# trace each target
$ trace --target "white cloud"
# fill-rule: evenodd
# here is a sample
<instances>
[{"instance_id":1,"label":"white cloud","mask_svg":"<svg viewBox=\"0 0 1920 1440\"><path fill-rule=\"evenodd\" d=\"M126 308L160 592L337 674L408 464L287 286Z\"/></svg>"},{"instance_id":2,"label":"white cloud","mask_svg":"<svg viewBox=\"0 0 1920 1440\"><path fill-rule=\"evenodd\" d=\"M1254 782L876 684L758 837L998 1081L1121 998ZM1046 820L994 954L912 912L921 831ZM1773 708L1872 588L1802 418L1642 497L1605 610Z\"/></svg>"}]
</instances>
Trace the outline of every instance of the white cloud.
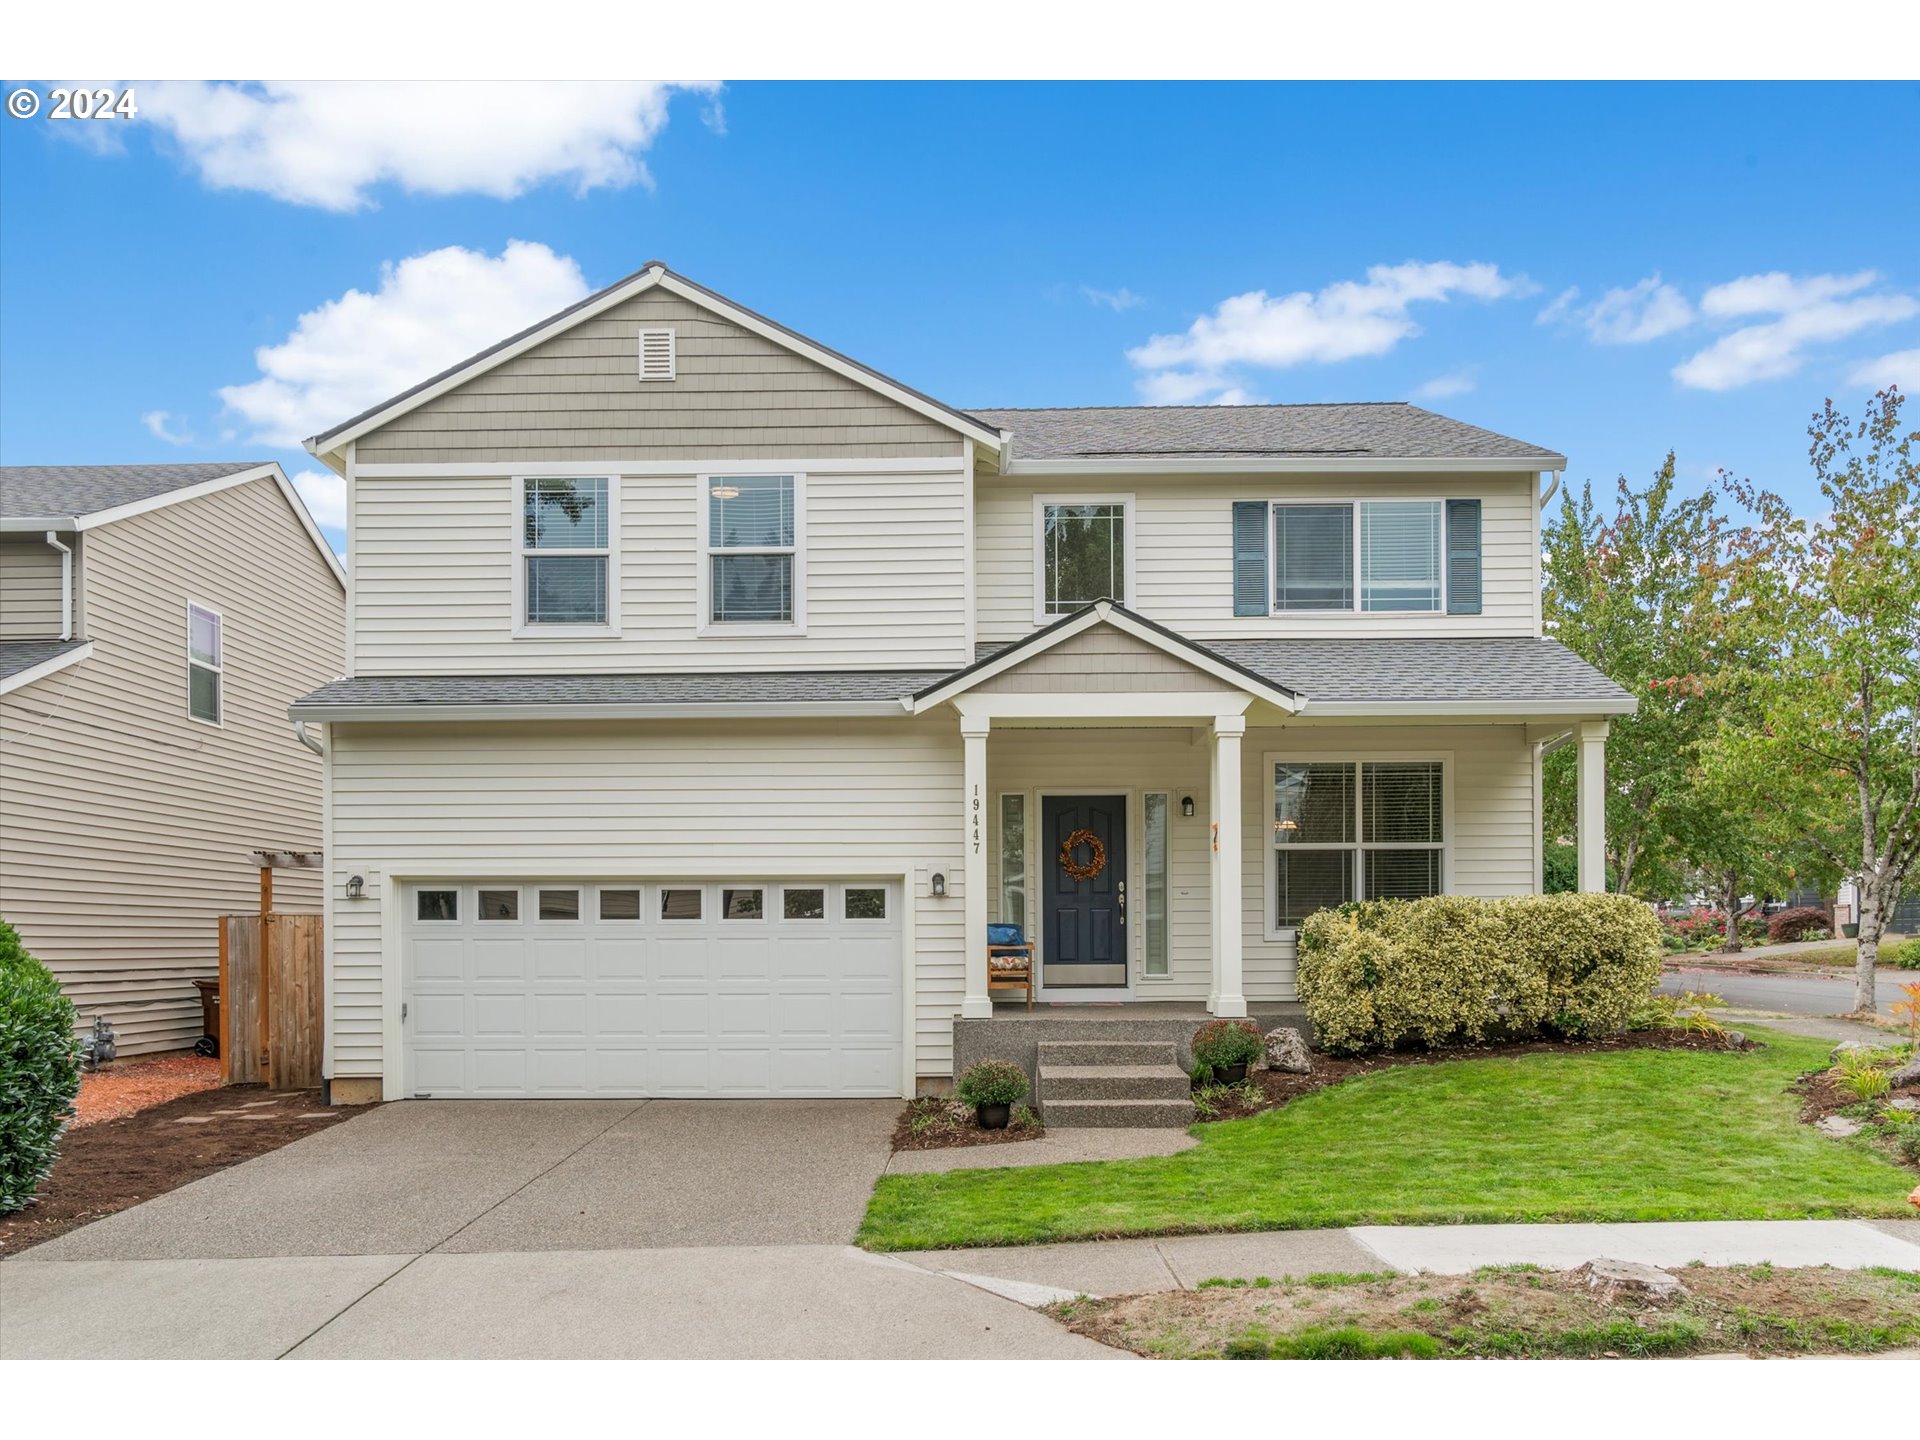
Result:
<instances>
[{"instance_id":1,"label":"white cloud","mask_svg":"<svg viewBox=\"0 0 1920 1440\"><path fill-rule=\"evenodd\" d=\"M344 479L330 471L305 470L291 476L291 481L316 524L327 530L343 531L346 523L346 491Z\"/></svg>"},{"instance_id":2,"label":"white cloud","mask_svg":"<svg viewBox=\"0 0 1920 1440\"><path fill-rule=\"evenodd\" d=\"M1867 329L1892 324L1920 314L1920 300L1895 292L1859 294L1880 280L1876 272L1864 271L1849 275L1790 276L1780 272L1743 277L1709 289L1700 299L1700 314L1716 321L1762 316L1774 318L1734 330L1675 366L1671 374L1685 387L1718 391L1793 374L1805 362L1808 346L1844 339Z\"/></svg>"},{"instance_id":3,"label":"white cloud","mask_svg":"<svg viewBox=\"0 0 1920 1440\"><path fill-rule=\"evenodd\" d=\"M1578 286L1566 288L1535 317L1539 324L1576 324L1585 329L1590 339L1598 344L1617 345L1645 343L1684 328L1696 319L1694 310L1684 296L1656 273L1630 286L1610 289L1588 305L1578 304L1582 292Z\"/></svg>"},{"instance_id":4,"label":"white cloud","mask_svg":"<svg viewBox=\"0 0 1920 1440\"><path fill-rule=\"evenodd\" d=\"M248 425L253 441L296 448L303 438L340 422L582 298L589 291L577 262L535 242L511 241L497 257L453 246L383 265L377 292L353 289L302 315L284 342L255 350L261 379L220 389L219 398Z\"/></svg>"},{"instance_id":5,"label":"white cloud","mask_svg":"<svg viewBox=\"0 0 1920 1440\"><path fill-rule=\"evenodd\" d=\"M1657 272L1630 287L1610 289L1580 315L1582 322L1595 343L1618 345L1644 343L1679 330L1694 322L1694 309L1675 287L1666 284Z\"/></svg>"},{"instance_id":6,"label":"white cloud","mask_svg":"<svg viewBox=\"0 0 1920 1440\"><path fill-rule=\"evenodd\" d=\"M1879 389L1896 384L1905 392L1912 393L1920 390L1920 348L1891 353L1856 364L1849 372L1848 379L1851 384Z\"/></svg>"},{"instance_id":7,"label":"white cloud","mask_svg":"<svg viewBox=\"0 0 1920 1440\"><path fill-rule=\"evenodd\" d=\"M171 412L164 410L154 410L142 413L142 425L156 438L171 445L185 445L193 443L194 437L183 425L177 429L171 427L175 418Z\"/></svg>"},{"instance_id":8,"label":"white cloud","mask_svg":"<svg viewBox=\"0 0 1920 1440\"><path fill-rule=\"evenodd\" d=\"M1277 369L1384 354L1421 330L1409 311L1415 303L1443 303L1457 297L1485 300L1530 293L1534 287L1522 277L1503 275L1494 264L1412 263L1370 267L1364 281L1340 281L1317 292L1301 291L1275 297L1259 290L1228 298L1180 334L1156 335L1127 355L1144 374L1138 383L1142 395L1150 399L1174 394L1186 398L1159 403L1191 403L1211 393L1240 391L1231 369L1243 365Z\"/></svg>"},{"instance_id":9,"label":"white cloud","mask_svg":"<svg viewBox=\"0 0 1920 1440\"><path fill-rule=\"evenodd\" d=\"M1412 393L1415 399L1439 399L1470 392L1476 388L1476 380L1469 371L1457 371L1435 377L1416 387Z\"/></svg>"},{"instance_id":10,"label":"white cloud","mask_svg":"<svg viewBox=\"0 0 1920 1440\"><path fill-rule=\"evenodd\" d=\"M139 86L140 120L167 131L209 187L254 190L288 202L345 211L365 207L372 187L385 182L430 195L476 193L506 200L548 180L566 182L578 191L651 182L641 157L667 124L670 98L679 90L697 90L709 96L707 127L725 133L712 83L463 81L455 82L274 82L259 84L167 80Z\"/></svg>"},{"instance_id":11,"label":"white cloud","mask_svg":"<svg viewBox=\"0 0 1920 1440\"><path fill-rule=\"evenodd\" d=\"M1083 285L1079 288L1083 296L1091 305L1102 306L1120 312L1146 304L1145 298L1124 287L1111 291Z\"/></svg>"}]
</instances>

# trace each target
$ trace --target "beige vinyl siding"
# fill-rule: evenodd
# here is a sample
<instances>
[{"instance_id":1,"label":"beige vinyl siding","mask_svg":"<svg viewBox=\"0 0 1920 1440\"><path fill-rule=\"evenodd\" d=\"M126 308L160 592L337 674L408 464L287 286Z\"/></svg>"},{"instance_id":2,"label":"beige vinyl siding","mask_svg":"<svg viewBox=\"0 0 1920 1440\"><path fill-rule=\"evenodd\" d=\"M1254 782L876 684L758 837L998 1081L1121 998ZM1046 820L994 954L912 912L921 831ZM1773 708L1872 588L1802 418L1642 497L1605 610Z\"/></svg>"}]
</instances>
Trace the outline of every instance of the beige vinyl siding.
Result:
<instances>
[{"instance_id":1,"label":"beige vinyl siding","mask_svg":"<svg viewBox=\"0 0 1920 1440\"><path fill-rule=\"evenodd\" d=\"M1538 635L1537 541L1531 476L1491 475L1397 480L1389 477L1287 475L1267 478L1257 476L1006 481L985 481L976 487L978 638L984 642L1012 640L1035 629L1035 496L1131 494L1135 569L1127 606L1193 639L1278 637ZM1483 607L1481 615L1296 613L1263 617L1233 616L1231 506L1241 500L1479 498L1483 503Z\"/></svg>"},{"instance_id":2,"label":"beige vinyl siding","mask_svg":"<svg viewBox=\"0 0 1920 1440\"><path fill-rule=\"evenodd\" d=\"M503 879L543 872L585 878L773 878L821 874L906 875L915 897L913 1046L919 1075L951 1073L951 1019L963 996L961 888L937 902L926 893L930 869L958 876L963 854L961 744L951 716L919 720L662 723L553 722L543 725L332 725L333 883L339 892L350 873L366 876L367 899L335 905L332 962L335 977L333 1075L382 1075L382 898L391 877L484 871Z\"/></svg>"},{"instance_id":3,"label":"beige vinyl siding","mask_svg":"<svg viewBox=\"0 0 1920 1440\"><path fill-rule=\"evenodd\" d=\"M1134 1000L1204 1001L1212 981L1209 889L1210 737L1205 726L1173 729L995 730L988 742L988 781L992 802L988 853L989 915L1000 918L999 795L1013 790L1027 795L1029 916L1037 916L1038 886L1054 859L1039 839L1039 794L1128 794L1129 876L1144 875L1142 791L1164 791L1170 796L1169 976L1143 977L1144 926L1132 925ZM1449 838L1453 892L1486 897L1530 893L1535 889L1533 762L1523 728L1511 726L1362 727L1306 724L1249 728L1242 744L1244 986L1250 1002L1294 1000L1294 945L1266 939L1267 869L1272 802L1265 757L1410 753L1451 755L1452 831ZM1181 817L1178 802L1188 794L1196 800L1193 818Z\"/></svg>"},{"instance_id":4,"label":"beige vinyl siding","mask_svg":"<svg viewBox=\"0 0 1920 1440\"><path fill-rule=\"evenodd\" d=\"M1244 693L1210 677L1177 656L1104 623L1056 644L973 688L980 693L1182 693L1245 698Z\"/></svg>"},{"instance_id":5,"label":"beige vinyl siding","mask_svg":"<svg viewBox=\"0 0 1920 1440\"><path fill-rule=\"evenodd\" d=\"M0 641L57 637L61 631L62 566L60 553L40 538L8 537L0 541ZM67 535L66 542L78 549L77 538Z\"/></svg>"},{"instance_id":6,"label":"beige vinyl siding","mask_svg":"<svg viewBox=\"0 0 1920 1440\"><path fill-rule=\"evenodd\" d=\"M694 473L619 478L619 636L604 638L514 637L513 593L515 482L511 477L359 478L355 487L355 665L359 674L860 668L960 666L968 661L966 521L968 473L959 459L950 472L834 473L829 463L803 476L805 633L757 635L700 634L698 507L705 495Z\"/></svg>"},{"instance_id":7,"label":"beige vinyl siding","mask_svg":"<svg viewBox=\"0 0 1920 1440\"><path fill-rule=\"evenodd\" d=\"M257 908L258 873L247 857L252 848L321 848L320 762L294 739L285 714L289 702L342 671L342 590L271 478L112 523L87 533L86 600L92 658L0 699L0 911L70 990L87 1025L97 1013L110 1017L126 1054L189 1045L201 1032L192 977L216 974L215 916ZM221 611L224 623L224 725L214 728L187 715L186 608L189 598ZM317 911L321 906L320 872L282 871L275 882L278 909Z\"/></svg>"},{"instance_id":8,"label":"beige vinyl siding","mask_svg":"<svg viewBox=\"0 0 1920 1440\"><path fill-rule=\"evenodd\" d=\"M357 440L357 460L360 464L613 458L660 459L764 459L824 454L876 458L960 456L960 434L676 295L654 290L620 303ZM638 380L638 332L659 325L676 331L677 379L643 384Z\"/></svg>"}]
</instances>

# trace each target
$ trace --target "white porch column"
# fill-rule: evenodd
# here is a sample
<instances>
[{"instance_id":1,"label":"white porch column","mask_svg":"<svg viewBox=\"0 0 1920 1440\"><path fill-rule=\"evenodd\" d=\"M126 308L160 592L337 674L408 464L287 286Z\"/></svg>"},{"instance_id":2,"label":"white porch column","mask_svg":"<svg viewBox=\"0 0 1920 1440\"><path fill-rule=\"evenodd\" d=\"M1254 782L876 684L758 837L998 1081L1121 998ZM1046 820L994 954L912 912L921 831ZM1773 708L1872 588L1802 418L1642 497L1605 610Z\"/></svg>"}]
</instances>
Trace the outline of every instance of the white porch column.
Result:
<instances>
[{"instance_id":1,"label":"white porch column","mask_svg":"<svg viewBox=\"0 0 1920 1440\"><path fill-rule=\"evenodd\" d=\"M984 717L962 716L961 727L964 748L965 858L963 888L964 926L964 990L960 1014L964 1018L991 1018L992 1006L988 990L986 821L987 743L991 721Z\"/></svg>"},{"instance_id":2,"label":"white porch column","mask_svg":"<svg viewBox=\"0 0 1920 1440\"><path fill-rule=\"evenodd\" d=\"M1244 715L1219 715L1213 720L1213 865L1214 895L1212 1014L1222 1018L1241 1018L1247 1015L1242 972L1242 897L1241 746L1246 727Z\"/></svg>"},{"instance_id":3,"label":"white porch column","mask_svg":"<svg viewBox=\"0 0 1920 1440\"><path fill-rule=\"evenodd\" d=\"M1576 725L1577 763L1576 823L1577 883L1580 892L1597 893L1606 890L1605 861L1605 748L1610 726L1604 721L1588 721Z\"/></svg>"}]
</instances>

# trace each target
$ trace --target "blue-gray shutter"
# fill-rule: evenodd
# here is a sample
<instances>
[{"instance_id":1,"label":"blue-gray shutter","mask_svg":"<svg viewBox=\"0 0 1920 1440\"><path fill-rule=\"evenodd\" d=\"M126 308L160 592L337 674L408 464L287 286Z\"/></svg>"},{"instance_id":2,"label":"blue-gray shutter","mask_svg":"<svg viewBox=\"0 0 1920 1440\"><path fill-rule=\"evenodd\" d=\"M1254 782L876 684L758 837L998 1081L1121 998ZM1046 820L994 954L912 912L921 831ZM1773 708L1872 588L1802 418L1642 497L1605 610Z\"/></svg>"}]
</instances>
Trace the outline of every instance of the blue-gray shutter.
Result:
<instances>
[{"instance_id":1,"label":"blue-gray shutter","mask_svg":"<svg viewBox=\"0 0 1920 1440\"><path fill-rule=\"evenodd\" d=\"M1234 615L1239 616L1263 616L1270 613L1270 600L1267 593L1268 578L1267 531L1268 504L1263 501L1233 502L1233 551Z\"/></svg>"},{"instance_id":2,"label":"blue-gray shutter","mask_svg":"<svg viewBox=\"0 0 1920 1440\"><path fill-rule=\"evenodd\" d=\"M1480 614L1482 607L1482 542L1481 501L1477 499L1449 499L1446 503L1446 535L1449 614Z\"/></svg>"}]
</instances>

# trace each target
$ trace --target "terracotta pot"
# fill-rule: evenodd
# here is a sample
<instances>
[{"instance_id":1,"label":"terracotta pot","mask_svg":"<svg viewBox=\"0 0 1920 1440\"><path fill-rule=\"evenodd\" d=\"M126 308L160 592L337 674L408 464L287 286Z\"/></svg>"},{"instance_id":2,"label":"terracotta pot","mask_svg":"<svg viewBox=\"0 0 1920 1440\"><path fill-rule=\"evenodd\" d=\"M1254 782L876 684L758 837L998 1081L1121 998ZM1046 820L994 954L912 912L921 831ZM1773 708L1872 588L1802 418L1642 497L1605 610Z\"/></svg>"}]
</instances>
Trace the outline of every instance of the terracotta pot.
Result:
<instances>
[{"instance_id":1,"label":"terracotta pot","mask_svg":"<svg viewBox=\"0 0 1920 1440\"><path fill-rule=\"evenodd\" d=\"M992 1104L976 1106L976 1118L980 1128L987 1130L1005 1129L1009 1122L1011 1106L1007 1104Z\"/></svg>"}]
</instances>

